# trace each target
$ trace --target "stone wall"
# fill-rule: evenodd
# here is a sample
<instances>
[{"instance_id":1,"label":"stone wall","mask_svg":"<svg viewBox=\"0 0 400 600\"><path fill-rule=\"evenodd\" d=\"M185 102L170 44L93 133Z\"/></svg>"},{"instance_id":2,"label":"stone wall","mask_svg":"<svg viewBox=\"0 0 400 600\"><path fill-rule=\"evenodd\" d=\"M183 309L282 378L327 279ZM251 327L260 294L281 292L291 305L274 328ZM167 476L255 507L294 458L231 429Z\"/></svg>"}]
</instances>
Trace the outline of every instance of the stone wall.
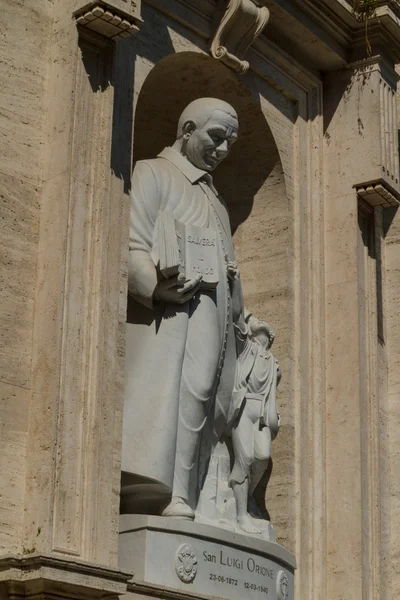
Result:
<instances>
[{"instance_id":1,"label":"stone wall","mask_svg":"<svg viewBox=\"0 0 400 600\"><path fill-rule=\"evenodd\" d=\"M1 405L0 432L0 470L2 477L0 500L0 551L21 551L28 421L32 381L32 350L41 195L42 188L43 155L46 139L44 126L46 118L45 92L49 57L50 29L52 3L46 0L1 2L2 28L0 38L1 73L0 78L1 93L0 104L0 151L2 158L0 170L1 204L1 248L2 262L0 292L1 313L0 318L0 383Z\"/></svg>"},{"instance_id":2,"label":"stone wall","mask_svg":"<svg viewBox=\"0 0 400 600\"><path fill-rule=\"evenodd\" d=\"M82 1L45 1L2 3L2 19L5 24L1 40L2 79L1 120L3 232L2 310L0 328L3 342L0 358L1 391L2 395L0 457L3 483L0 498L0 550L23 554L56 553L110 565L117 564L123 355L126 291L123 275L125 246L121 223L127 224L121 163L129 158L129 150L123 160L114 155L122 126L113 123L114 88L111 84L112 44L94 32L79 32L72 15ZM94 522L104 523L98 532Z\"/></svg>"},{"instance_id":3,"label":"stone wall","mask_svg":"<svg viewBox=\"0 0 400 600\"><path fill-rule=\"evenodd\" d=\"M398 293L393 286L397 209L371 205L355 191L360 182L373 180L376 172L392 178L393 186L397 183L398 173L387 166L397 158L387 155L391 137L397 136L397 121L392 103L396 87L395 73L379 61L364 68L356 64L343 72L326 75L324 88L325 134L324 142L325 190L326 330L327 363L326 368L327 399L326 412L327 488L327 550L328 554L327 587L329 597L343 598L349 587L348 570L359 575L352 580L352 591L356 597L386 598L395 597L397 578L392 570L397 563L395 538L391 517L396 501L388 490L396 489L393 446L396 417L395 398L395 356L394 333L398 319L390 307Z\"/></svg>"}]
</instances>

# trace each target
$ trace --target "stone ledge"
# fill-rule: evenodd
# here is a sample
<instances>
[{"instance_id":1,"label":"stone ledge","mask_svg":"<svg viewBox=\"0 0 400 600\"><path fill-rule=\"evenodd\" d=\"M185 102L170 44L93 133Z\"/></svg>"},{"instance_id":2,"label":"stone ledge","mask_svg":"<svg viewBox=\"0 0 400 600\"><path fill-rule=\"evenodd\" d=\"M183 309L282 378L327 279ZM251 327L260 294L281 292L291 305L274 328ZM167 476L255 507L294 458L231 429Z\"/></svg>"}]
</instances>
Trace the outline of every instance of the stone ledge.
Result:
<instances>
[{"instance_id":1,"label":"stone ledge","mask_svg":"<svg viewBox=\"0 0 400 600\"><path fill-rule=\"evenodd\" d=\"M213 525L207 524L201 522L150 515L142 515L122 514L120 517L120 536L124 533L144 531L168 532L173 534L193 536L209 541L216 541L239 549L252 551L267 556L276 558L292 570L296 569L296 561L292 554L275 542L269 541L250 535L243 533L239 533Z\"/></svg>"},{"instance_id":2,"label":"stone ledge","mask_svg":"<svg viewBox=\"0 0 400 600\"><path fill-rule=\"evenodd\" d=\"M353 186L356 190L358 195L372 207L396 207L400 205L400 194L390 187L387 183L382 180L360 184L357 184Z\"/></svg>"},{"instance_id":3,"label":"stone ledge","mask_svg":"<svg viewBox=\"0 0 400 600\"><path fill-rule=\"evenodd\" d=\"M164 586L160 586L142 581L133 580L128 583L128 591L131 594L136 594L147 597L156 598L160 598L164 600L210 600L209 596L202 595L197 592L183 591ZM216 596L213 598L221 598Z\"/></svg>"},{"instance_id":4,"label":"stone ledge","mask_svg":"<svg viewBox=\"0 0 400 600\"><path fill-rule=\"evenodd\" d=\"M10 596L14 600L34 598L38 600L42 598L47 600L52 597L71 600L95 600L103 598L110 598L126 592L128 580L133 576L119 570L74 559L52 555L33 554L21 556L11 555L0 556L0 590L5 588Z\"/></svg>"},{"instance_id":5,"label":"stone ledge","mask_svg":"<svg viewBox=\"0 0 400 600\"><path fill-rule=\"evenodd\" d=\"M74 13L74 17L78 25L95 32L107 38L117 40L123 39L137 33L139 29L138 25L141 21L139 18L124 12L101 0L87 4Z\"/></svg>"}]
</instances>

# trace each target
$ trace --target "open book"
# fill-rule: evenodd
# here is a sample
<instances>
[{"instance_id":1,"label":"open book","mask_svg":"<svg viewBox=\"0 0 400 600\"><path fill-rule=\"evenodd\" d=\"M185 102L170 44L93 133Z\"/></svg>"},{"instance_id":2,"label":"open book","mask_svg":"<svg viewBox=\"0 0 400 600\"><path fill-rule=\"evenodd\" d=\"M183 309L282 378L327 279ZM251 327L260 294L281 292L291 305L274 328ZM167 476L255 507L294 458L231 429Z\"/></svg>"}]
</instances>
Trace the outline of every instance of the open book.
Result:
<instances>
[{"instance_id":1,"label":"open book","mask_svg":"<svg viewBox=\"0 0 400 600\"><path fill-rule=\"evenodd\" d=\"M184 224L174 219L171 212L161 211L157 220L159 252L159 266L160 270L166 278L182 273L188 281L200 273L203 277L200 287L204 289L214 289L218 282L218 259L217 234L213 229Z\"/></svg>"}]
</instances>

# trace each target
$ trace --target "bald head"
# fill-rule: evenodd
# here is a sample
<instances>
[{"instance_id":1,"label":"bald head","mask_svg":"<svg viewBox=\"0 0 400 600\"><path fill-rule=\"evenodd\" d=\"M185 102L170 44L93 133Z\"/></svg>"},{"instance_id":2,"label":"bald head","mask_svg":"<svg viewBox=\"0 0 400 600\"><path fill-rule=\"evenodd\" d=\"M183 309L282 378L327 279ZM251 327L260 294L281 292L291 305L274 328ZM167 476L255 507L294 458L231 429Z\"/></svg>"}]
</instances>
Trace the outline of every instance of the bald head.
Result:
<instances>
[{"instance_id":1,"label":"bald head","mask_svg":"<svg viewBox=\"0 0 400 600\"><path fill-rule=\"evenodd\" d=\"M238 117L234 108L226 102L222 100L214 98L199 98L190 103L183 111L179 119L177 131L177 138L181 138L184 133L184 125L189 121L194 122L198 128L202 128L212 116L215 111L223 112L238 121Z\"/></svg>"},{"instance_id":2,"label":"bald head","mask_svg":"<svg viewBox=\"0 0 400 600\"><path fill-rule=\"evenodd\" d=\"M229 153L232 144L238 139L238 119L237 114L233 107L226 102L213 98L200 98L190 103L181 114L178 124L176 141L174 147L178 150L197 168L208 171L213 171Z\"/></svg>"}]
</instances>

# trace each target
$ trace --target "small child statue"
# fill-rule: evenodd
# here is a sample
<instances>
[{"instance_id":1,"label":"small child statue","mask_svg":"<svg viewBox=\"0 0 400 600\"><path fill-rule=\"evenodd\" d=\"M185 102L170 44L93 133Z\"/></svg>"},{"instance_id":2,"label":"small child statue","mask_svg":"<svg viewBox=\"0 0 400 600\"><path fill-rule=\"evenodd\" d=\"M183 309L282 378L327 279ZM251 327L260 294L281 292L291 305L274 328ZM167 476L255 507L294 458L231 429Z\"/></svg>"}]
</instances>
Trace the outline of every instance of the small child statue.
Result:
<instances>
[{"instance_id":1,"label":"small child statue","mask_svg":"<svg viewBox=\"0 0 400 600\"><path fill-rule=\"evenodd\" d=\"M269 325L248 313L244 315L241 287L238 270L234 271L233 266L230 271L232 288L234 326L236 335L237 353L237 361L235 383L228 419L231 424L231 430L234 459L234 463L229 482L235 496L238 527L247 533L254 534L262 534L264 530L261 520L250 515L249 508L254 502L253 493L261 478L267 469L271 454L271 441L277 436L280 422L276 398L276 391L281 375L278 362L270 351L274 338L274 333Z\"/></svg>"}]
</instances>

